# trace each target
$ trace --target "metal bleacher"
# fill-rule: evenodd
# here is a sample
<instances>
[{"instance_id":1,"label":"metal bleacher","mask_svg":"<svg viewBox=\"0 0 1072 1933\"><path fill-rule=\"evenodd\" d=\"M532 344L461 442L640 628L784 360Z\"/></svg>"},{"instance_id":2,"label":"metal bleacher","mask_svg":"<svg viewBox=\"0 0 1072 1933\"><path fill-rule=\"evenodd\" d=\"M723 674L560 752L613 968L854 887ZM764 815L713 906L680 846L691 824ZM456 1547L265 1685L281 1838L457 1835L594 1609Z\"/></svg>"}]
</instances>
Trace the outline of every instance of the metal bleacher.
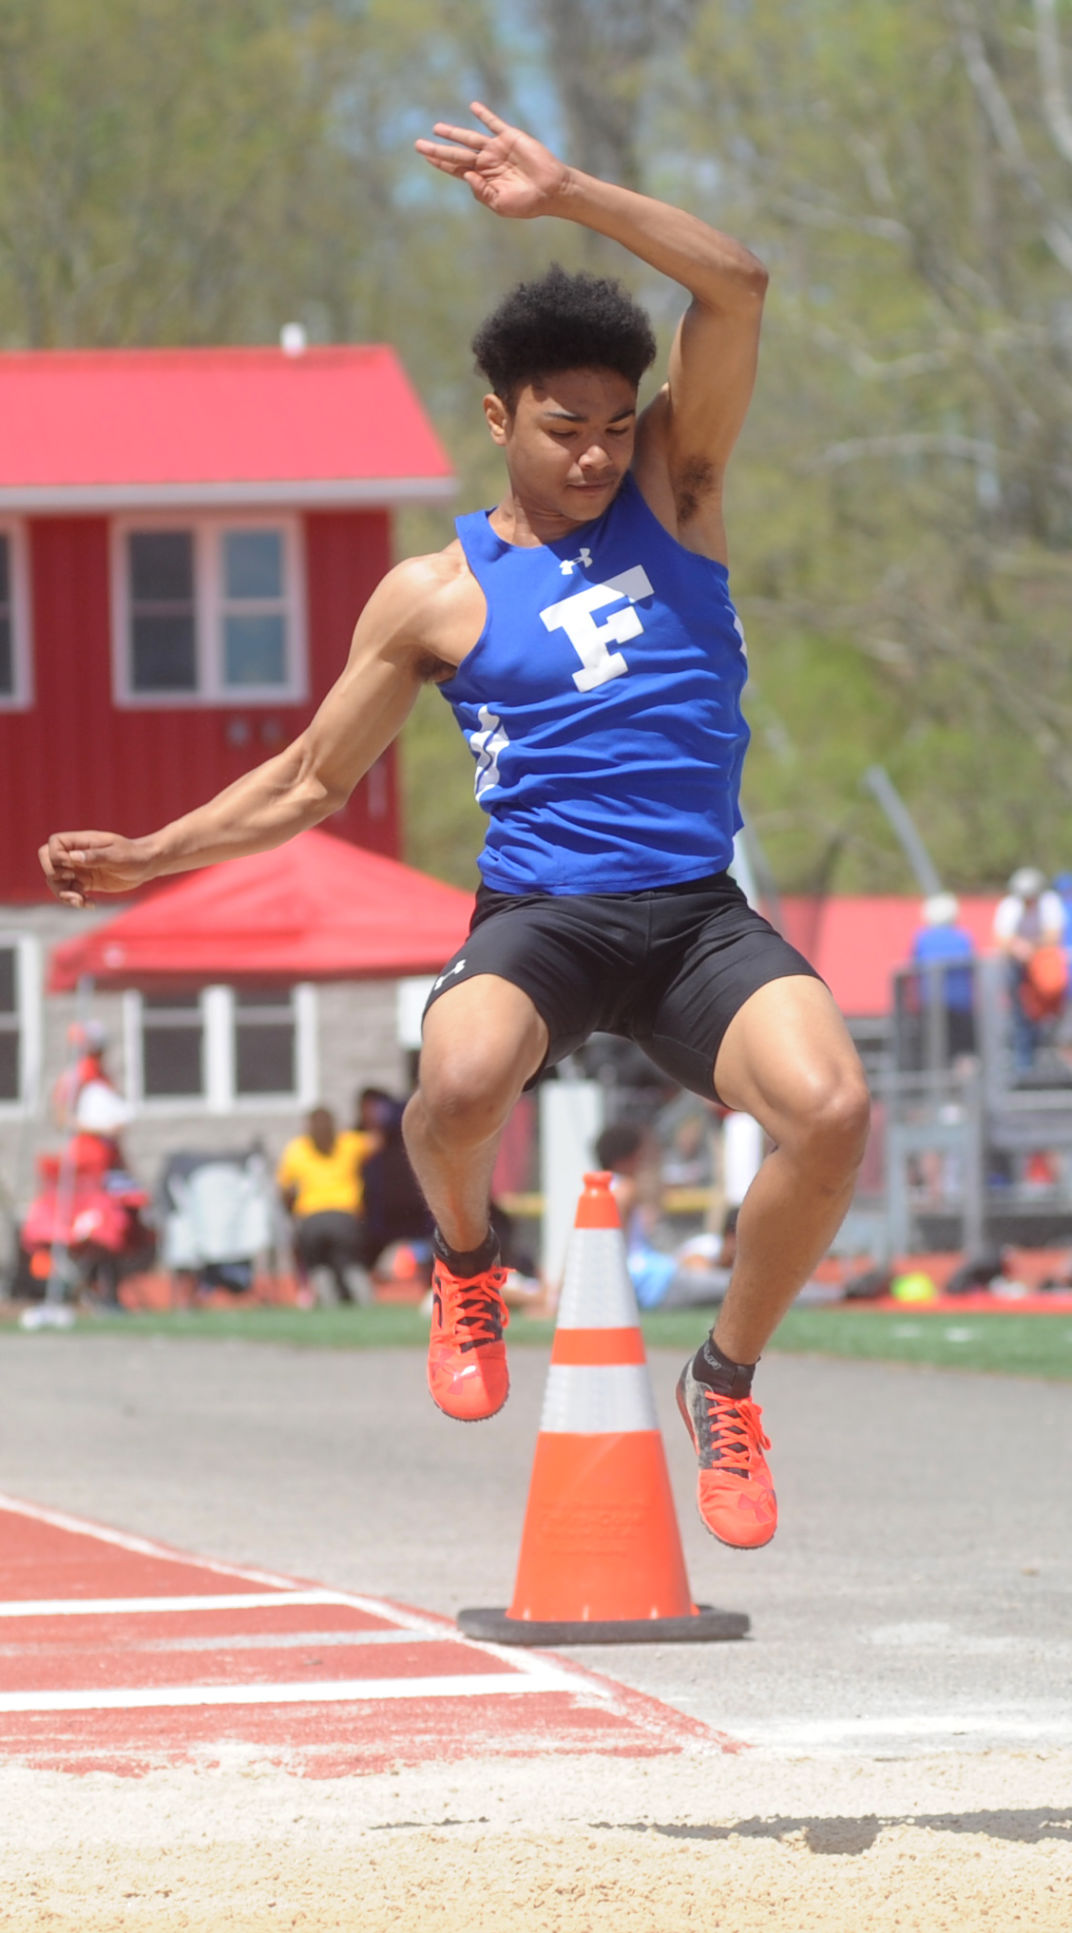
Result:
<instances>
[{"instance_id":1,"label":"metal bleacher","mask_svg":"<svg viewBox=\"0 0 1072 1933\"><path fill-rule=\"evenodd\" d=\"M904 968L894 975L893 1025L889 1056L877 1082L876 1109L884 1139L885 1254L944 1249L975 1255L1009 1244L1042 1248L1072 1244L1072 1043L1065 1047L1057 1021L1042 1033L1030 1069L1016 1070L1011 1045L1011 998L1004 959L987 957L972 963L975 1051L954 1053L949 1037L949 1014L943 999L943 966Z\"/></svg>"}]
</instances>

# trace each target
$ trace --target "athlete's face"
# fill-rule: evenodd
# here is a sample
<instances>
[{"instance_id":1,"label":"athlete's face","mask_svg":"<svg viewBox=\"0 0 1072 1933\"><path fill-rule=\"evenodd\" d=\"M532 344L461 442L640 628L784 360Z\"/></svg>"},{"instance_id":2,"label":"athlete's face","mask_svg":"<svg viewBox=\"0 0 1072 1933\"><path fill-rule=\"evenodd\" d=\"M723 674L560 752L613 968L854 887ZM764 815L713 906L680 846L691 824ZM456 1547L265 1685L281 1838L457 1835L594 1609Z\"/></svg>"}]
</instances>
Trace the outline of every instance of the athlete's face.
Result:
<instances>
[{"instance_id":1,"label":"athlete's face","mask_svg":"<svg viewBox=\"0 0 1072 1933\"><path fill-rule=\"evenodd\" d=\"M485 398L485 411L493 439L502 447L514 493L535 516L580 524L604 513L630 465L634 443L637 393L635 387L619 373L603 369L579 369L561 372L520 388L511 411L496 395Z\"/></svg>"}]
</instances>

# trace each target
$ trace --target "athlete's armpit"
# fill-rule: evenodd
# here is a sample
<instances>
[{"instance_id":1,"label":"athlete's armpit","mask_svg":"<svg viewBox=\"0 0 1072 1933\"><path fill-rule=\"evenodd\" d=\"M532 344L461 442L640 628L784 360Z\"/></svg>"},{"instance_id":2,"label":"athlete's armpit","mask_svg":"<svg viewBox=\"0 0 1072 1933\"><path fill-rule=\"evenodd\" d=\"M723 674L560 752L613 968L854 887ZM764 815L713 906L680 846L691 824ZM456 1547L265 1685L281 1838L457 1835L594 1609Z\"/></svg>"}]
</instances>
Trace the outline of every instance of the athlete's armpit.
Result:
<instances>
[{"instance_id":1,"label":"athlete's armpit","mask_svg":"<svg viewBox=\"0 0 1072 1933\"><path fill-rule=\"evenodd\" d=\"M686 459L678 471L670 477L678 523L689 524L701 510L717 496L721 487L722 469L710 459L700 455Z\"/></svg>"}]
</instances>

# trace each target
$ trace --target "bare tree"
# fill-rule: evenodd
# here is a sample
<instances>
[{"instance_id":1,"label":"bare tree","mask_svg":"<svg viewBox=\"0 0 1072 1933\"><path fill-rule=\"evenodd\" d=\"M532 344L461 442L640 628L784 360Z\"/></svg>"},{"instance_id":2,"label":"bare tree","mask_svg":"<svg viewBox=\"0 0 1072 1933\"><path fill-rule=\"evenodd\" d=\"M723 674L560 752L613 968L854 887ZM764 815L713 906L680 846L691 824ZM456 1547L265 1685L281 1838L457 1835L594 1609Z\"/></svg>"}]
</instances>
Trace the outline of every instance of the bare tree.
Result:
<instances>
[{"instance_id":1,"label":"bare tree","mask_svg":"<svg viewBox=\"0 0 1072 1933\"><path fill-rule=\"evenodd\" d=\"M700 0L619 0L608 6L604 0L539 0L539 12L547 38L550 71L562 106L569 156L584 170L638 189L644 186L649 158L644 149L645 94L660 63L673 59L692 32Z\"/></svg>"}]
</instances>

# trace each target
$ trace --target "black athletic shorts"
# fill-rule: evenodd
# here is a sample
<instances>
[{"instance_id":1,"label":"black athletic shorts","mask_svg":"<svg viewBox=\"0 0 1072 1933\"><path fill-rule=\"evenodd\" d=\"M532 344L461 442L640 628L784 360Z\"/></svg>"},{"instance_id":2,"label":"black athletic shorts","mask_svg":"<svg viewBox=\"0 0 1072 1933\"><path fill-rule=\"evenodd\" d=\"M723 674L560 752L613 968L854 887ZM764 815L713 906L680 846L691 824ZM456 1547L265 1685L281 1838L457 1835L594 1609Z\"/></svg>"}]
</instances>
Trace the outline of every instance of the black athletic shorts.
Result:
<instances>
[{"instance_id":1,"label":"black athletic shorts","mask_svg":"<svg viewBox=\"0 0 1072 1933\"><path fill-rule=\"evenodd\" d=\"M549 1048L540 1072L578 1050L595 1031L633 1040L674 1082L708 1099L718 1099L713 1086L714 1061L730 1021L754 991L777 978L801 975L818 978L810 964L752 909L733 878L725 872L703 879L644 891L588 895L510 895L479 887L468 939L438 976L425 1009L463 979L494 973L527 993L549 1029Z\"/></svg>"}]
</instances>

